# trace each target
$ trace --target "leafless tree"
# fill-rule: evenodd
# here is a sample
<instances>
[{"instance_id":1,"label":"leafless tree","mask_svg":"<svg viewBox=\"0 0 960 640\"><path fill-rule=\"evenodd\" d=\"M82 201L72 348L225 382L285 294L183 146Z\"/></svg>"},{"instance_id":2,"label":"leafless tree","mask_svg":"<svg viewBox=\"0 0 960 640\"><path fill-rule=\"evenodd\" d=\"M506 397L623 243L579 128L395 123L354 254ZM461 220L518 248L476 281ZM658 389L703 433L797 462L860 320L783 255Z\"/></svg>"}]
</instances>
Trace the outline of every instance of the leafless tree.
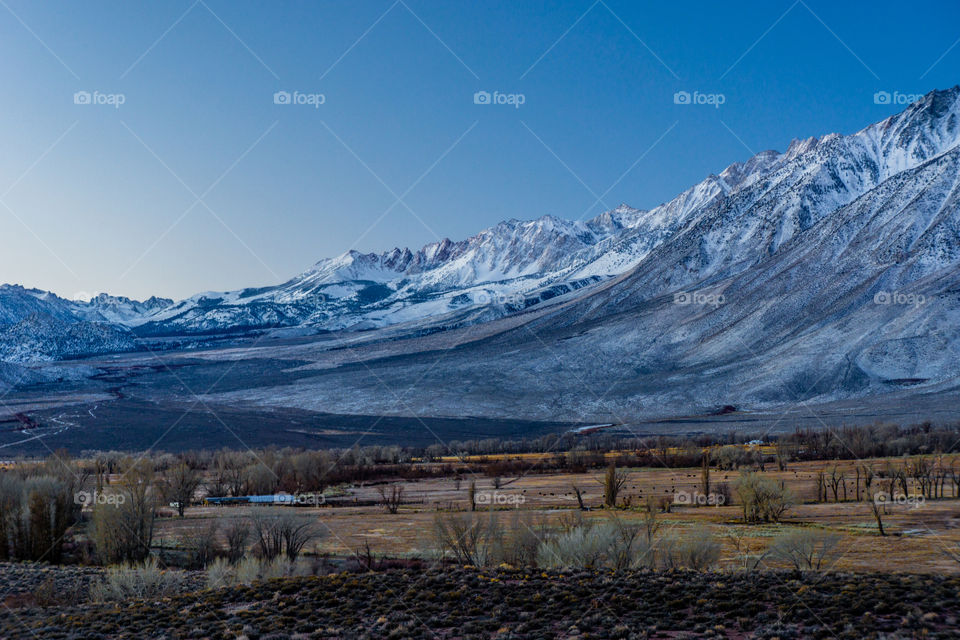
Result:
<instances>
[{"instance_id":1,"label":"leafless tree","mask_svg":"<svg viewBox=\"0 0 960 640\"><path fill-rule=\"evenodd\" d=\"M259 556L270 561L284 552L289 560L294 560L304 547L311 541L322 536L315 520L308 516L298 516L288 513L274 513L270 507L252 510L250 521L255 547Z\"/></svg>"},{"instance_id":2,"label":"leafless tree","mask_svg":"<svg viewBox=\"0 0 960 640\"><path fill-rule=\"evenodd\" d=\"M836 534L814 529L802 529L782 536L775 541L770 550L771 556L789 564L798 572L808 570L820 570L829 567L838 556L836 549L841 537Z\"/></svg>"},{"instance_id":3,"label":"leafless tree","mask_svg":"<svg viewBox=\"0 0 960 640\"><path fill-rule=\"evenodd\" d=\"M153 463L148 459L141 459L131 464L121 480L114 500L94 505L92 524L93 538L97 553L103 562L141 562L149 555L154 533L154 514L156 503Z\"/></svg>"},{"instance_id":4,"label":"leafless tree","mask_svg":"<svg viewBox=\"0 0 960 640\"><path fill-rule=\"evenodd\" d=\"M246 550L246 544L250 534L250 525L246 521L240 520L235 520L225 528L225 537L227 545L227 556L230 563L235 563L244 557Z\"/></svg>"},{"instance_id":5,"label":"leafless tree","mask_svg":"<svg viewBox=\"0 0 960 640\"><path fill-rule=\"evenodd\" d=\"M878 531L881 536L886 536L883 526L882 518L884 511L886 501L883 496L882 492L876 491L871 494L868 494L872 514L877 524Z\"/></svg>"},{"instance_id":6,"label":"leafless tree","mask_svg":"<svg viewBox=\"0 0 960 640\"><path fill-rule=\"evenodd\" d=\"M377 489L381 499L380 504L391 514L396 514L402 504L404 491L403 486L399 484L392 484L389 490L384 486L381 486Z\"/></svg>"},{"instance_id":7,"label":"leafless tree","mask_svg":"<svg viewBox=\"0 0 960 640\"><path fill-rule=\"evenodd\" d=\"M606 471L603 482L604 494L604 504L609 508L613 508L616 506L617 498L621 490L629 478L629 472L626 470L618 470L615 463L611 462Z\"/></svg>"},{"instance_id":8,"label":"leafless tree","mask_svg":"<svg viewBox=\"0 0 960 640\"><path fill-rule=\"evenodd\" d=\"M179 517L183 517L185 509L192 501L195 493L200 486L201 478L199 474L185 463L181 463L167 470L162 479L160 485L162 495L169 501L175 503Z\"/></svg>"},{"instance_id":9,"label":"leafless tree","mask_svg":"<svg viewBox=\"0 0 960 640\"><path fill-rule=\"evenodd\" d=\"M742 507L744 521L748 523L767 522L778 522L786 511L793 505L793 495L782 485L770 479L764 478L753 472L745 472L739 479L736 485L735 490Z\"/></svg>"},{"instance_id":10,"label":"leafless tree","mask_svg":"<svg viewBox=\"0 0 960 640\"><path fill-rule=\"evenodd\" d=\"M582 492L580 488L576 485L570 485L573 491L577 500L579 509L582 510L587 510L584 504Z\"/></svg>"},{"instance_id":11,"label":"leafless tree","mask_svg":"<svg viewBox=\"0 0 960 640\"><path fill-rule=\"evenodd\" d=\"M503 533L496 515L492 510L485 514L456 514L438 515L434 522L434 540L438 551L442 557L452 556L459 564L478 566L486 566L492 563L494 556L494 551L502 538Z\"/></svg>"}]
</instances>

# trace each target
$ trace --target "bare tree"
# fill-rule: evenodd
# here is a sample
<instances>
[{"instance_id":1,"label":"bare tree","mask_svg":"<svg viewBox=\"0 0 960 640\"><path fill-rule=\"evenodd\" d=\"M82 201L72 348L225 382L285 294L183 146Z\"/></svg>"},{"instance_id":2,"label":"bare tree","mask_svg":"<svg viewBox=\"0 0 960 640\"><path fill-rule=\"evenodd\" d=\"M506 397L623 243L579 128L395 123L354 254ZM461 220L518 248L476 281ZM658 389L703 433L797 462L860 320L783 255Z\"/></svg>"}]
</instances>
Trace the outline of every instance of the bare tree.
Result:
<instances>
[{"instance_id":1,"label":"bare tree","mask_svg":"<svg viewBox=\"0 0 960 640\"><path fill-rule=\"evenodd\" d=\"M704 496L709 496L711 487L710 476L710 472L709 453L705 452L702 457L701 466L701 491Z\"/></svg>"},{"instance_id":2,"label":"bare tree","mask_svg":"<svg viewBox=\"0 0 960 640\"><path fill-rule=\"evenodd\" d=\"M321 530L314 519L308 516L298 516L286 515L281 518L279 526L285 546L285 553L288 560L293 562L307 544L321 537Z\"/></svg>"},{"instance_id":3,"label":"bare tree","mask_svg":"<svg viewBox=\"0 0 960 640\"><path fill-rule=\"evenodd\" d=\"M834 498L834 502L839 502L839 493L840 485L845 483L844 474L838 470L838 466L834 465L830 470L830 474L827 478L829 485L832 490Z\"/></svg>"},{"instance_id":4,"label":"bare tree","mask_svg":"<svg viewBox=\"0 0 960 640\"><path fill-rule=\"evenodd\" d=\"M583 499L582 491L579 487L575 485L570 485L573 491L577 500L579 509L582 510L586 510Z\"/></svg>"},{"instance_id":5,"label":"bare tree","mask_svg":"<svg viewBox=\"0 0 960 640\"><path fill-rule=\"evenodd\" d=\"M746 541L745 531L741 528L733 528L724 533L724 537L729 541L734 549L734 556L739 568L748 572L753 572L759 569L770 550L765 550L760 553L751 553Z\"/></svg>"},{"instance_id":6,"label":"bare tree","mask_svg":"<svg viewBox=\"0 0 960 640\"><path fill-rule=\"evenodd\" d=\"M606 471L603 482L604 494L604 503L606 507L613 508L616 506L617 498L621 490L629 478L629 472L626 470L618 470L615 463L611 462Z\"/></svg>"},{"instance_id":7,"label":"bare tree","mask_svg":"<svg viewBox=\"0 0 960 640\"><path fill-rule=\"evenodd\" d=\"M227 555L228 559L232 564L237 562L244 557L246 550L246 544L250 534L250 524L241 520L236 520L225 528L225 537L227 545Z\"/></svg>"},{"instance_id":8,"label":"bare tree","mask_svg":"<svg viewBox=\"0 0 960 640\"><path fill-rule=\"evenodd\" d=\"M778 437L775 443L775 455L778 468L781 471L785 471L787 467L787 463L789 455L788 447L787 443L783 437Z\"/></svg>"},{"instance_id":9,"label":"bare tree","mask_svg":"<svg viewBox=\"0 0 960 640\"><path fill-rule=\"evenodd\" d=\"M185 463L181 463L169 469L164 474L160 484L161 491L165 498L175 504L179 517L183 517L185 509L192 501L195 493L200 486L201 478L199 474Z\"/></svg>"},{"instance_id":10,"label":"bare tree","mask_svg":"<svg viewBox=\"0 0 960 640\"><path fill-rule=\"evenodd\" d=\"M92 523L93 539L97 553L103 562L141 562L149 555L154 533L154 512L156 504L153 463L146 458L133 463L125 472L113 500L105 501L94 506Z\"/></svg>"},{"instance_id":11,"label":"bare tree","mask_svg":"<svg viewBox=\"0 0 960 640\"><path fill-rule=\"evenodd\" d=\"M655 536L661 525L658 520L656 499L652 496L648 496L646 500L646 510L643 515L643 525L648 545L652 545Z\"/></svg>"},{"instance_id":12,"label":"bare tree","mask_svg":"<svg viewBox=\"0 0 960 640\"><path fill-rule=\"evenodd\" d=\"M381 486L377 489L381 499L380 504L391 514L396 514L402 504L404 491L402 485L398 484L393 484L388 492L386 486Z\"/></svg>"},{"instance_id":13,"label":"bare tree","mask_svg":"<svg viewBox=\"0 0 960 640\"><path fill-rule=\"evenodd\" d=\"M218 520L212 519L205 525L193 529L187 537L187 545L191 550L190 564L195 568L202 569L215 560L223 552L218 542L219 526Z\"/></svg>"},{"instance_id":14,"label":"bare tree","mask_svg":"<svg viewBox=\"0 0 960 640\"><path fill-rule=\"evenodd\" d=\"M460 564L476 566L487 566L492 563L495 550L504 536L495 512L491 511L486 514L460 514L438 515L434 522L434 540L441 557L452 556Z\"/></svg>"},{"instance_id":15,"label":"bare tree","mask_svg":"<svg viewBox=\"0 0 960 640\"><path fill-rule=\"evenodd\" d=\"M784 535L777 539L771 547L770 552L771 556L789 564L798 572L808 570L819 570L829 567L836 559L838 555L836 548L840 540L840 535L815 529L802 529Z\"/></svg>"},{"instance_id":16,"label":"bare tree","mask_svg":"<svg viewBox=\"0 0 960 640\"><path fill-rule=\"evenodd\" d=\"M271 560L285 553L289 560L294 560L304 547L311 541L321 537L321 532L313 518L306 516L297 516L287 513L274 513L268 508L252 510L250 517L250 523L253 534L255 548L260 557Z\"/></svg>"},{"instance_id":17,"label":"bare tree","mask_svg":"<svg viewBox=\"0 0 960 640\"><path fill-rule=\"evenodd\" d=\"M884 510L884 506L886 502L883 498L885 497L882 492L876 491L872 495L868 495L870 502L871 511L877 524L878 531L881 536L886 536L883 526L882 517Z\"/></svg>"},{"instance_id":18,"label":"bare tree","mask_svg":"<svg viewBox=\"0 0 960 640\"><path fill-rule=\"evenodd\" d=\"M744 521L748 523L767 522L778 522L786 511L793 505L793 496L783 485L752 472L747 472L742 474L737 483L735 489L742 506Z\"/></svg>"},{"instance_id":19,"label":"bare tree","mask_svg":"<svg viewBox=\"0 0 960 640\"><path fill-rule=\"evenodd\" d=\"M278 525L279 515L270 512L269 508L257 508L252 511L249 517L254 543L254 547L258 556L267 560L271 560L279 556L283 549L283 539L282 534Z\"/></svg>"}]
</instances>

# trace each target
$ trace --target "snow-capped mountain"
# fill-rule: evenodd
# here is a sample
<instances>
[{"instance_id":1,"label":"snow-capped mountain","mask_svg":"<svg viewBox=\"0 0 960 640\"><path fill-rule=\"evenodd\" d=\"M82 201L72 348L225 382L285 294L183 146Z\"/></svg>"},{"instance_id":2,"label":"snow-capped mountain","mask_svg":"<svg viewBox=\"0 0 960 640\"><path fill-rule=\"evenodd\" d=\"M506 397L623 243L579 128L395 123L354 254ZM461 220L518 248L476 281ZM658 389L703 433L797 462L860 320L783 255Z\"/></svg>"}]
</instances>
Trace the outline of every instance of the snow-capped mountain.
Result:
<instances>
[{"instance_id":1,"label":"snow-capped mountain","mask_svg":"<svg viewBox=\"0 0 960 640\"><path fill-rule=\"evenodd\" d=\"M128 351L135 348L135 343L129 332L111 324L82 321L65 321L46 314L34 313L17 323L0 329L0 359L9 362L26 362L61 359L110 352Z\"/></svg>"},{"instance_id":2,"label":"snow-capped mountain","mask_svg":"<svg viewBox=\"0 0 960 640\"><path fill-rule=\"evenodd\" d=\"M960 91L958 87L931 93L899 114L851 135L795 141L784 154L761 154L762 169L744 176L734 167L735 185L717 182L717 192L680 220L626 272L597 284L485 323L423 337L413 331L425 323L410 323L405 333L418 339L386 341L377 336L336 338L325 352L306 347L296 355L312 360L311 375L292 384L255 386L219 394L218 401L372 415L474 415L503 418L553 419L561 415L589 421L626 421L652 416L689 416L728 404L749 409L786 406L811 418L812 427L824 425L806 403L843 401L852 418L878 419L870 403L855 403L858 398L883 396L921 416L932 401L954 403L960 378ZM637 225L625 229L612 243L630 242ZM407 390L401 403L385 389ZM402 338L401 326L380 332Z\"/></svg>"},{"instance_id":3,"label":"snow-capped mountain","mask_svg":"<svg viewBox=\"0 0 960 640\"><path fill-rule=\"evenodd\" d=\"M0 285L0 361L19 362L46 361L107 352L126 351L135 348L134 340L124 323L173 304L173 300L154 298L142 302L100 294L88 301L67 300L49 292L12 285Z\"/></svg>"},{"instance_id":4,"label":"snow-capped mountain","mask_svg":"<svg viewBox=\"0 0 960 640\"><path fill-rule=\"evenodd\" d=\"M765 151L742 163L733 164L652 210L640 211L624 205L585 222L571 222L548 215L531 221L509 220L458 243L445 239L414 251L399 248L379 254L348 253L321 262L280 286L221 293L204 293L153 313L124 320L143 334L171 334L285 326L305 326L320 329L368 329L485 306L484 313L469 315L471 322L486 320L525 308L548 298L603 281L631 269L682 230L689 239L697 229L699 245L686 252L682 260L662 264L663 271L647 282L651 291L751 263L777 252L784 243L891 177L917 166L957 144L956 90L932 93L905 111L850 136L832 135L793 141L785 152ZM676 238L669 246L681 248L686 240Z\"/></svg>"},{"instance_id":5,"label":"snow-capped mountain","mask_svg":"<svg viewBox=\"0 0 960 640\"><path fill-rule=\"evenodd\" d=\"M336 258L324 260L280 286L229 292L200 294L154 313L129 321L142 334L171 334L300 325L323 329L368 329L483 306L483 313L471 314L472 321L488 320L622 273L638 263L647 253L670 236L695 213L774 164L780 155L769 151L743 163L733 165L717 176L712 176L664 204L646 212L623 205L584 222L569 221L547 215L531 221L508 220L457 243L445 238L415 251L399 248L379 254L350 251Z\"/></svg>"},{"instance_id":6,"label":"snow-capped mountain","mask_svg":"<svg viewBox=\"0 0 960 640\"><path fill-rule=\"evenodd\" d=\"M320 262L286 282L275 286L227 292L206 292L179 302L156 298L141 302L101 294L88 302L67 301L49 293L15 286L0 286L0 330L23 342L0 349L0 359L54 358L98 351L134 348L134 343L104 330L107 325L142 336L220 333L295 326L306 331L379 328L413 322L430 323L437 330L493 321L524 310L533 311L558 295L586 306L550 322L572 326L585 317L608 318L669 293L715 286L747 276L764 279L752 270L814 242L836 242L836 238L811 233L854 215L873 219L880 207L892 206L880 196L896 184L919 189L917 198L930 194L924 185L933 179L929 168L950 155L960 142L960 87L931 93L896 115L846 137L836 134L793 141L785 152L766 151L708 177L665 204L643 211L623 205L588 221L568 221L548 215L531 221L508 220L459 242L444 239L415 250L398 248L381 254L351 251ZM901 264L919 260L912 271L895 279L901 285L956 264L950 226L934 226L949 210L949 202L940 202L936 211L903 203L901 217L886 222L909 230L911 240L881 234L885 243L870 249ZM48 350L41 346L51 321L63 323L79 336ZM930 242L936 233L938 253L915 254L921 241ZM850 256L834 255L822 258L837 262ZM811 256L822 247L806 247ZM37 340L26 338L34 330Z\"/></svg>"}]
</instances>

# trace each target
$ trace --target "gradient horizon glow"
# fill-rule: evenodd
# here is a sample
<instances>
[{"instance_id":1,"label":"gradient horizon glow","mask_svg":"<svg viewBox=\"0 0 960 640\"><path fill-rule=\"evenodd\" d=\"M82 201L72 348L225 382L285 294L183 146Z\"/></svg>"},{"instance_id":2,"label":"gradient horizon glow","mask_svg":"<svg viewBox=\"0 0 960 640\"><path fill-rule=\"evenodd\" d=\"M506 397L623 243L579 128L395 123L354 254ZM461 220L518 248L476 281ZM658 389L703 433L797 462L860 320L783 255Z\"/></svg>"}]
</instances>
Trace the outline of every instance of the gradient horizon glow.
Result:
<instances>
[{"instance_id":1,"label":"gradient horizon glow","mask_svg":"<svg viewBox=\"0 0 960 640\"><path fill-rule=\"evenodd\" d=\"M151 3L0 0L0 54L3 58L0 133L0 229L6 242L0 261L0 280L72 296L79 292L182 298L195 293L280 283L321 259L355 249L366 252L467 237L502 220L547 215L584 220L623 202L642 209L658 205L709 175L765 149L785 150L792 138L852 132L903 109L902 97L954 86L960 79L960 4L945 2L855 4L814 1L731 3L638 3L623 0L467 3L420 0L280 3L210 0Z\"/></svg>"}]
</instances>

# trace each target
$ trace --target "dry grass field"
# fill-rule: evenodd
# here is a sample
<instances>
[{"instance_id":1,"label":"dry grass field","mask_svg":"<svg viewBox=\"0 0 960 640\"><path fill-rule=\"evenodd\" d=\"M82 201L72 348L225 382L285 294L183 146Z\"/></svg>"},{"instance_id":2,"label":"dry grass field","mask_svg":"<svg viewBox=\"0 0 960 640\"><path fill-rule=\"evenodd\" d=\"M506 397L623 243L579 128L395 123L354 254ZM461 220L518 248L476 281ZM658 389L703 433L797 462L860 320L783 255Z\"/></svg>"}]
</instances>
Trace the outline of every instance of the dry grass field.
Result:
<instances>
[{"instance_id":1,"label":"dry grass field","mask_svg":"<svg viewBox=\"0 0 960 640\"><path fill-rule=\"evenodd\" d=\"M196 467L182 518L170 494L186 463L160 459L149 472L125 461L128 475L110 472L85 476L84 488L100 487L100 495L134 498L147 481L162 504L150 503L152 538L137 564L119 566L100 555L111 535L139 521L99 519L129 510L87 503L67 535L62 564L0 563L0 601L10 615L0 619L0 639L225 638L251 640L302 640L308 638L729 638L828 638L889 640L955 637L960 617L960 497L956 496L960 454L850 460L796 461L768 447L734 464L718 451L709 467L629 467L626 460L661 460L622 452L586 459L535 454L505 454L381 463L347 469L356 479L334 483L307 505L217 504L209 492L224 489L216 466ZM783 509L773 517L745 519L745 485L779 493ZM262 541L289 524L307 527L315 533L291 555L288 538L269 556ZM286 480L306 458L273 456L263 455ZM660 450L664 460L704 461L700 449ZM244 472L251 483L267 464L252 452ZM248 528L237 556L232 555L231 531ZM896 482L893 498L878 504L871 495ZM455 547L464 539L474 539L468 556ZM863 478L873 469L871 492ZM610 499L611 477L620 491ZM114 522L106 533L97 522Z\"/></svg>"},{"instance_id":2,"label":"dry grass field","mask_svg":"<svg viewBox=\"0 0 960 640\"><path fill-rule=\"evenodd\" d=\"M395 480L386 484L403 487L403 503L394 515L378 504L383 483L339 488L342 495L320 507L297 507L298 514L314 514L327 534L316 548L317 553L344 556L366 547L379 556L428 559L434 554L433 523L438 514L469 510L468 485L475 481L479 511L493 510L506 523L517 512L551 525L579 513L588 520L616 517L625 522L640 522L645 514L646 497L665 498L670 504L669 512L659 514L660 526L681 532L697 525L705 525L724 542L721 566L734 566L736 551L731 535L753 552L761 551L779 534L795 528L819 528L841 536L836 570L927 573L960 573L960 566L946 552L960 543L960 497L888 504L883 519L886 536L879 535L869 500L855 500L855 462L849 461L828 462L790 462L784 472L769 464L761 475L785 484L795 496L795 503L778 524L745 525L739 504L697 506L676 501L675 495L695 495L700 489L700 469L632 468L618 503L624 505L613 510L603 508L603 471L580 473L530 473L520 477L495 479L466 473L462 479ZM183 519L173 517L158 519L156 537L160 544L176 546L189 530L201 527L212 519L223 521L247 517L251 507L202 505L188 508ZM836 502L816 502L818 472L830 472L835 467L846 474L847 500ZM713 470L710 481L734 486L741 472ZM580 512L573 488L578 486L588 510ZM864 460L880 469L886 460Z\"/></svg>"}]
</instances>

